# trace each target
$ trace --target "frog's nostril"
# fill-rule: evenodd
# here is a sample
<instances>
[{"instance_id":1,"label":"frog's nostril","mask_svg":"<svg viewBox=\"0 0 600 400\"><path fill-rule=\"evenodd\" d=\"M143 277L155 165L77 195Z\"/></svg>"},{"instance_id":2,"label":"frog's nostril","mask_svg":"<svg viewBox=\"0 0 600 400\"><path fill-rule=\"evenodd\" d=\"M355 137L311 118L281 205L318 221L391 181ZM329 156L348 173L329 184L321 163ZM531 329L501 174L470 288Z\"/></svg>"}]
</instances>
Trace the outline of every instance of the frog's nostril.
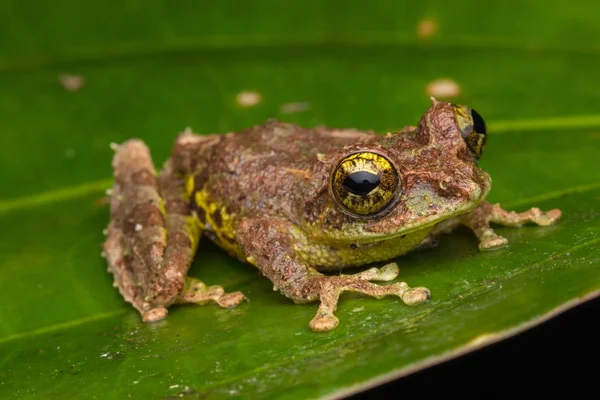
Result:
<instances>
[{"instance_id":1,"label":"frog's nostril","mask_svg":"<svg viewBox=\"0 0 600 400\"><path fill-rule=\"evenodd\" d=\"M450 184L452 180L448 176L440 181L439 182L439 188L443 190L446 190Z\"/></svg>"}]
</instances>

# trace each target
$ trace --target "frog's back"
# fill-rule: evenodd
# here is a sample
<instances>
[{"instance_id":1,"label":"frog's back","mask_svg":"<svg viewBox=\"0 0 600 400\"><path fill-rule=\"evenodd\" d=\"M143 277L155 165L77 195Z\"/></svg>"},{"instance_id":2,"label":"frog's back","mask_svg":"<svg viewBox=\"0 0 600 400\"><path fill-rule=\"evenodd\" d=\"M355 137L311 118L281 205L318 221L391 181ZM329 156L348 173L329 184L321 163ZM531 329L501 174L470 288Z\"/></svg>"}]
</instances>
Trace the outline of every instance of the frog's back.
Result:
<instances>
[{"instance_id":1,"label":"frog's back","mask_svg":"<svg viewBox=\"0 0 600 400\"><path fill-rule=\"evenodd\" d=\"M221 143L213 154L209 170L219 177L210 181L211 190L218 196L227 197L230 193L249 200L243 204L235 204L236 200L229 198L232 208L242 208L254 213L284 212L287 216L296 196L309 197L322 186L329 173L325 162L328 157L338 152L344 146L366 140L374 136L373 132L362 132L354 130L339 130L322 128L306 129L296 125L273 120L269 120L265 123L237 133L224 135Z\"/></svg>"},{"instance_id":2,"label":"frog's back","mask_svg":"<svg viewBox=\"0 0 600 400\"><path fill-rule=\"evenodd\" d=\"M319 128L307 129L291 124L270 120L265 123L240 132L215 136L198 150L193 176L187 176L189 192L201 223L207 230L207 235L220 245L235 254L239 254L235 240L236 225L242 216L281 217L301 225L306 202L325 189L329 174L327 158L345 146L367 140L375 136L373 132Z\"/></svg>"},{"instance_id":3,"label":"frog's back","mask_svg":"<svg viewBox=\"0 0 600 400\"><path fill-rule=\"evenodd\" d=\"M277 166L285 168L309 169L317 163L319 155L328 155L344 147L374 137L374 132L364 132L352 129L331 129L320 127L309 129L292 124L269 119L265 124L255 126L240 132L226 135L222 146L242 159L246 167L257 164Z\"/></svg>"}]
</instances>

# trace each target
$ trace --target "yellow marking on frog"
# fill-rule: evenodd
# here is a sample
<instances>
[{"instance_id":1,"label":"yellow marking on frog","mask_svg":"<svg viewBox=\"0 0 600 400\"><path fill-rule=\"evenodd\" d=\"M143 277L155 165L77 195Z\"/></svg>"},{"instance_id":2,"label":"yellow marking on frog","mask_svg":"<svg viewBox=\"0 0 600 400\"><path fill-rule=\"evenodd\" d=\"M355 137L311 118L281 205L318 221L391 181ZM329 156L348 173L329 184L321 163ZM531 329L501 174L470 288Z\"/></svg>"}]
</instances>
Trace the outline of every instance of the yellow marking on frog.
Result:
<instances>
[{"instance_id":1,"label":"yellow marking on frog","mask_svg":"<svg viewBox=\"0 0 600 400\"><path fill-rule=\"evenodd\" d=\"M454 105L453 107L457 118L457 122L459 126L460 132L467 132L473 125L473 120L470 114L470 109L465 106L459 105Z\"/></svg>"},{"instance_id":2,"label":"yellow marking on frog","mask_svg":"<svg viewBox=\"0 0 600 400\"><path fill-rule=\"evenodd\" d=\"M185 179L185 189L187 198L190 199L192 196L194 192L194 183L195 175L187 175Z\"/></svg>"},{"instance_id":3,"label":"yellow marking on frog","mask_svg":"<svg viewBox=\"0 0 600 400\"><path fill-rule=\"evenodd\" d=\"M159 197L158 200L158 208L163 217L163 219L166 219L166 212L164 200L163 201L162 197Z\"/></svg>"},{"instance_id":4,"label":"yellow marking on frog","mask_svg":"<svg viewBox=\"0 0 600 400\"><path fill-rule=\"evenodd\" d=\"M454 105L454 108L457 122L462 136L470 150L475 154L476 158L480 158L486 143L486 132L477 132L474 127L475 122L473 118L473 110L469 107L462 105Z\"/></svg>"},{"instance_id":5,"label":"yellow marking on frog","mask_svg":"<svg viewBox=\"0 0 600 400\"><path fill-rule=\"evenodd\" d=\"M235 221L235 214L228 213L226 208L217 202L211 201L209 194L206 190L195 192L195 203L204 211L206 224L210 225L218 240L217 244L232 254L238 256L242 254L241 248L235 241L235 231L234 227ZM220 221L216 220L215 216L219 216ZM205 227L200 228L205 230Z\"/></svg>"},{"instance_id":6,"label":"yellow marking on frog","mask_svg":"<svg viewBox=\"0 0 600 400\"><path fill-rule=\"evenodd\" d=\"M194 254L198 246L201 232L201 228L198 223L197 216L195 212L190 216L186 217L188 235L191 242L192 252Z\"/></svg>"}]
</instances>

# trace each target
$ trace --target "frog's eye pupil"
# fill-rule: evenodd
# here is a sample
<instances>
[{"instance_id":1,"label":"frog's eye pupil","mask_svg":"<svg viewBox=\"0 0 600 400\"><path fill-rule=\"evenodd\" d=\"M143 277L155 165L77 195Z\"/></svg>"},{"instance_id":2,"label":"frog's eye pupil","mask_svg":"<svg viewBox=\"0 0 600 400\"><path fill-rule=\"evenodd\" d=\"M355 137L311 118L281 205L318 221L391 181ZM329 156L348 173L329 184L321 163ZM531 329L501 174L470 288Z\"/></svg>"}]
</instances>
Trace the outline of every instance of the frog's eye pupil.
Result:
<instances>
[{"instance_id":1,"label":"frog's eye pupil","mask_svg":"<svg viewBox=\"0 0 600 400\"><path fill-rule=\"evenodd\" d=\"M473 121L473 125L474 131L480 134L487 135L487 131L485 122L481 115L476 111L473 109L471 109L471 114Z\"/></svg>"},{"instance_id":2,"label":"frog's eye pupil","mask_svg":"<svg viewBox=\"0 0 600 400\"><path fill-rule=\"evenodd\" d=\"M371 173L366 171L358 171L348 175L343 182L343 186L350 192L356 195L362 196L364 197L377 187L380 183L380 177L376 174Z\"/></svg>"}]
</instances>

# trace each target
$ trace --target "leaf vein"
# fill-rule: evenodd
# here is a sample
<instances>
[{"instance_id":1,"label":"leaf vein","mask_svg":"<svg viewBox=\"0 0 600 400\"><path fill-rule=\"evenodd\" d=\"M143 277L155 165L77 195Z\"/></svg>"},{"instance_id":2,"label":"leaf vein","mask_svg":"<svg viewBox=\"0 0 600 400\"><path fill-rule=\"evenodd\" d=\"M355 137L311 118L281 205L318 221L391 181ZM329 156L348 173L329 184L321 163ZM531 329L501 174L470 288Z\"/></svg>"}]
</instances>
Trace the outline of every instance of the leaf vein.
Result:
<instances>
[{"instance_id":1,"label":"leaf vein","mask_svg":"<svg viewBox=\"0 0 600 400\"><path fill-rule=\"evenodd\" d=\"M73 320L61 323L51 325L36 329L7 336L0 339L0 345L13 341L22 339L27 337L40 335L76 326L85 324L89 322L110 318L125 313L125 308L97 314L96 314Z\"/></svg>"},{"instance_id":2,"label":"leaf vein","mask_svg":"<svg viewBox=\"0 0 600 400\"><path fill-rule=\"evenodd\" d=\"M253 48L264 48L269 49L301 47L379 46L441 48L450 48L488 51L491 49L500 50L573 53L597 55L600 51L597 45L585 46L576 46L572 42L545 44L526 42L509 37L477 37L461 35L447 35L442 38L432 38L425 42L411 32L381 32L362 32L357 35L347 34L343 35L320 32L313 34L305 33L301 36L291 35L254 35L236 36L216 35L192 38L179 38L161 42L134 41L115 43L107 43L94 49L73 47L61 58L42 53L14 60L0 60L0 72L31 69L41 67L86 62L103 61L111 59L154 56L178 52L193 53L205 51L226 51Z\"/></svg>"}]
</instances>

